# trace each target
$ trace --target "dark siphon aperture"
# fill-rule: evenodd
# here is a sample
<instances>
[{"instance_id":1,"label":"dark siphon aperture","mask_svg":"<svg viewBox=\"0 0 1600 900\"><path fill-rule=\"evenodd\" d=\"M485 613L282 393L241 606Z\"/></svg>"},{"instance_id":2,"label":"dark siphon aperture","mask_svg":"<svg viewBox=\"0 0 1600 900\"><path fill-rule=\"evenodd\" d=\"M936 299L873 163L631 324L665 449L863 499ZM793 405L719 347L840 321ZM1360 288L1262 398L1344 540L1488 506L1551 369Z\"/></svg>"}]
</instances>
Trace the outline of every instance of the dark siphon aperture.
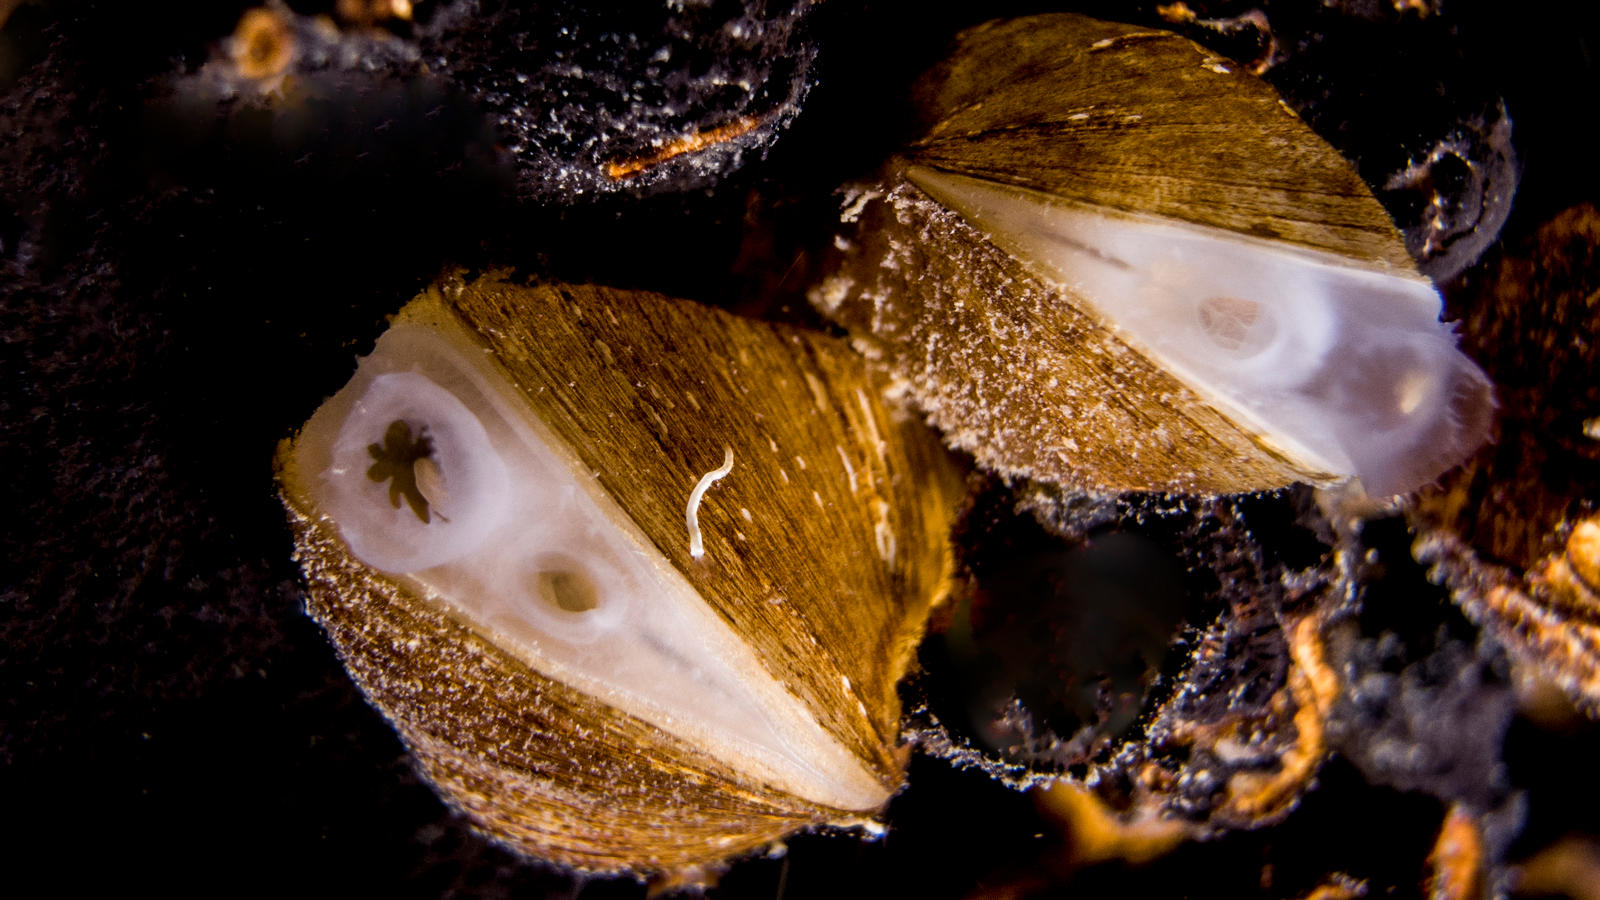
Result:
<instances>
[{"instance_id":1,"label":"dark siphon aperture","mask_svg":"<svg viewBox=\"0 0 1600 900\"><path fill-rule=\"evenodd\" d=\"M368 468L367 477L378 484L389 480L389 499L392 506L398 510L402 497L420 521L426 524L431 522L430 504L418 482L417 463L432 460L433 445L425 426L418 429L414 438L410 424L402 420L395 420L387 427L383 444L369 444L368 451L375 462Z\"/></svg>"}]
</instances>

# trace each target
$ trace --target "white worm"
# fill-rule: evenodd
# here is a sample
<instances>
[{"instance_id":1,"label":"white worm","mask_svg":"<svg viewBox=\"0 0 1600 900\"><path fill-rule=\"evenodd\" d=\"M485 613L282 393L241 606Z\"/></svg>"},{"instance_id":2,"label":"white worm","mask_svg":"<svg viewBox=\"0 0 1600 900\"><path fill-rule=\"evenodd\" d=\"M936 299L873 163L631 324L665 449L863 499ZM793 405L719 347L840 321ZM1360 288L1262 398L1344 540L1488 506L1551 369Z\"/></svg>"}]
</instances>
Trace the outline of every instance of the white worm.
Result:
<instances>
[{"instance_id":1,"label":"white worm","mask_svg":"<svg viewBox=\"0 0 1600 900\"><path fill-rule=\"evenodd\" d=\"M689 497L686 509L686 523L689 536L689 552L692 558L701 558L704 554L704 548L698 521L698 508L705 493L713 483L729 474L733 467L734 461L731 447L725 446L725 458L722 466L707 472L702 476Z\"/></svg>"}]
</instances>

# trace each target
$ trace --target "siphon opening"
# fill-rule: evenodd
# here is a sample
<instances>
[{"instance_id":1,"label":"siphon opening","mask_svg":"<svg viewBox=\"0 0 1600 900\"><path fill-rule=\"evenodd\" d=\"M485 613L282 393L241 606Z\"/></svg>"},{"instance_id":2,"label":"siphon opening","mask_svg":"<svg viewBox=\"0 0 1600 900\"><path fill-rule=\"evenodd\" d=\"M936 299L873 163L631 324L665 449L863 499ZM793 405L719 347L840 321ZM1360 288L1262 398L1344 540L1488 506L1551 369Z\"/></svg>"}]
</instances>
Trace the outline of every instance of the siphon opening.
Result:
<instances>
[{"instance_id":1,"label":"siphon opening","mask_svg":"<svg viewBox=\"0 0 1600 900\"><path fill-rule=\"evenodd\" d=\"M562 567L540 570L535 577L538 596L547 603L566 612L580 613L595 609L599 604L598 590L593 580L579 569Z\"/></svg>"},{"instance_id":2,"label":"siphon opening","mask_svg":"<svg viewBox=\"0 0 1600 900\"><path fill-rule=\"evenodd\" d=\"M1235 297L1215 296L1203 299L1198 306L1199 323L1212 342L1221 348L1239 355L1252 355L1260 351L1271 339L1271 331L1260 327L1263 311L1260 304L1255 301Z\"/></svg>"},{"instance_id":3,"label":"siphon opening","mask_svg":"<svg viewBox=\"0 0 1600 900\"><path fill-rule=\"evenodd\" d=\"M1396 408L1403 417L1409 417L1417 411L1432 394L1434 380L1429 372L1423 369L1416 369L1404 373L1397 382L1395 388Z\"/></svg>"},{"instance_id":4,"label":"siphon opening","mask_svg":"<svg viewBox=\"0 0 1600 900\"><path fill-rule=\"evenodd\" d=\"M366 476L375 483L389 482L389 503L398 510L403 499L421 523L428 524L435 513L430 510L430 497L437 503L445 499L443 476L433 456L433 445L425 426L418 429L414 435L410 424L402 420L394 420L386 429L382 443L371 443L367 449L373 460ZM442 515L438 515L440 521L449 521Z\"/></svg>"}]
</instances>

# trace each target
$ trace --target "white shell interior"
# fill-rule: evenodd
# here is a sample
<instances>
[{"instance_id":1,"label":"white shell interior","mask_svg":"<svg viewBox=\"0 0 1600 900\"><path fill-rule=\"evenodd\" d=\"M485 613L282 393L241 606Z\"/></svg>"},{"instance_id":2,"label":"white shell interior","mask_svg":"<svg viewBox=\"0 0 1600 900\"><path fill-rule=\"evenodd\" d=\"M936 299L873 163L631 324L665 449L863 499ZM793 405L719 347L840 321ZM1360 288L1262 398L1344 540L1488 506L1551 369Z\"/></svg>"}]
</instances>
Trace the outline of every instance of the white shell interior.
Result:
<instances>
[{"instance_id":1,"label":"white shell interior","mask_svg":"<svg viewBox=\"0 0 1600 900\"><path fill-rule=\"evenodd\" d=\"M331 519L357 559L376 570L412 581L425 594L536 670L689 741L754 777L812 802L844 810L873 810L888 798L886 789L859 759L820 726L805 706L766 672L749 645L730 628L606 496L575 456L529 414L519 395L493 368L425 326L399 324L384 335L348 385L314 414L297 445L298 462L317 509ZM406 500L391 500L392 479L374 480L375 449L397 419L431 440L430 474L418 480L432 500L425 522ZM685 484L683 497L662 499L680 509L693 484Z\"/></svg>"},{"instance_id":2,"label":"white shell interior","mask_svg":"<svg viewBox=\"0 0 1600 900\"><path fill-rule=\"evenodd\" d=\"M1363 269L1337 257L1179 222L1105 214L1088 207L1070 205L1038 193L916 166L909 176L918 187L960 214L1041 275L1064 286L1121 335L1263 440L1318 470L1354 476L1374 495L1400 494L1428 483L1487 439L1493 404L1490 383L1459 349L1451 327L1439 321L1442 300L1425 278Z\"/></svg>"}]
</instances>

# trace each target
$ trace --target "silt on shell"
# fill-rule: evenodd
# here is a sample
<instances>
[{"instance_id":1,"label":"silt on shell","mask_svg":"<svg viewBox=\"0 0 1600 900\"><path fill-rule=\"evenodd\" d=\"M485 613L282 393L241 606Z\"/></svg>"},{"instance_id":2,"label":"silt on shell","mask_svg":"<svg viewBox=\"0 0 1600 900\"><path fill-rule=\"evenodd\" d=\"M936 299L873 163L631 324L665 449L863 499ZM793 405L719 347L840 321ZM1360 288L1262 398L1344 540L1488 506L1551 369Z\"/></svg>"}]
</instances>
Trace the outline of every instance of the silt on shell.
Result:
<instances>
[{"instance_id":1,"label":"silt on shell","mask_svg":"<svg viewBox=\"0 0 1600 900\"><path fill-rule=\"evenodd\" d=\"M490 837L522 853L587 870L678 871L715 863L809 826L865 824L900 786L904 763L896 685L950 576L949 524L960 483L937 439L914 419L891 411L863 363L842 341L743 319L658 295L588 286L521 287L495 276L431 288L403 309L349 382L278 453L279 477L309 589L309 606L368 699L391 721L440 795Z\"/></svg>"},{"instance_id":2,"label":"silt on shell","mask_svg":"<svg viewBox=\"0 0 1600 900\"><path fill-rule=\"evenodd\" d=\"M1440 319L1441 299L1411 261L1393 224L1348 163L1316 135L1261 81L1175 34L1061 14L990 23L962 33L951 56L921 82L916 99L928 128L876 183L847 190L844 217L855 229L839 239L837 268L811 295L815 305L850 330L860 349L886 360L949 439L990 469L1084 489L1226 493L1358 479L1370 495L1396 495L1430 481L1486 439L1493 408L1491 385Z\"/></svg>"}]
</instances>

